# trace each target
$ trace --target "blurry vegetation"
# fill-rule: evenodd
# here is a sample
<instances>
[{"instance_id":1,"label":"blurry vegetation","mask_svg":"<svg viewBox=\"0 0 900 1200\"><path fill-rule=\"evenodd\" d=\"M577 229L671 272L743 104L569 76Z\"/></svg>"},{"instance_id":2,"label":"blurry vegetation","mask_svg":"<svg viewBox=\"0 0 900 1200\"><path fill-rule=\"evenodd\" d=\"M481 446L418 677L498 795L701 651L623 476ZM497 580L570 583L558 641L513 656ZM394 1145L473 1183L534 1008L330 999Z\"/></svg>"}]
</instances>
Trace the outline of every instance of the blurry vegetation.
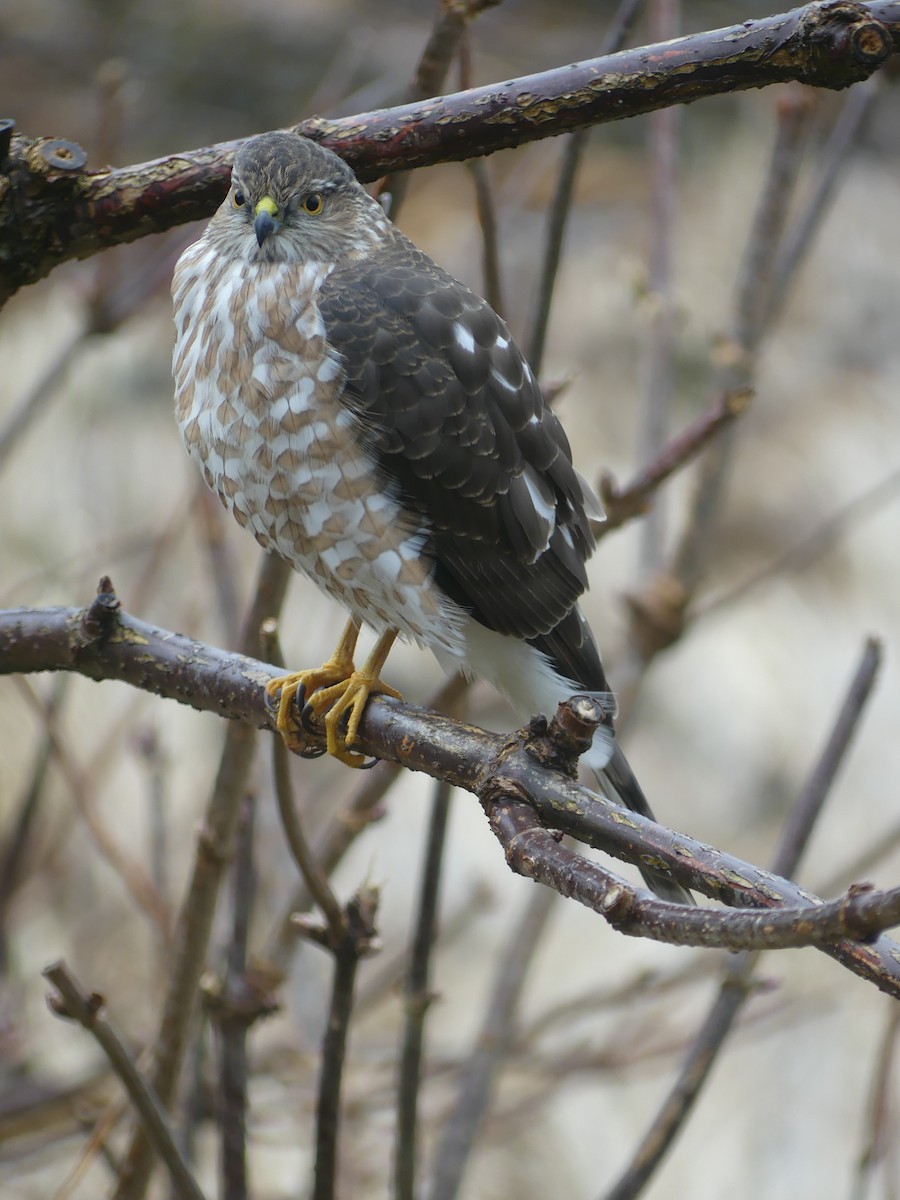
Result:
<instances>
[{"instance_id":1,"label":"blurry vegetation","mask_svg":"<svg viewBox=\"0 0 900 1200\"><path fill-rule=\"evenodd\" d=\"M587 609L614 679L632 703L628 752L661 820L759 863L771 862L786 814L817 760L867 633L883 636L890 665L900 633L897 574L900 419L900 271L896 243L900 101L884 79L842 159L847 168L752 371L756 399L736 430L726 486L716 500L688 634L649 666L633 618L653 601L670 617L678 602L660 593L639 522L605 537L594 559ZM442 1141L482 1056L499 1045L503 1066L458 1195L465 1198L603 1195L626 1165L694 1041L731 957L618 937L593 914L511 875L473 797L436 795L426 778L380 766L362 781L333 762L292 760L286 773L307 834L321 858L354 812L356 839L328 876L338 904L377 884L380 951L360 961L343 1093L338 1195L355 1198L390 1195L400 1029L417 1002L406 974L430 807L449 811L419 1106L419 1176L432 1200L430 1169L456 1152ZM0 1187L11 1198L109 1195L132 1130L122 1091L90 1037L47 1011L42 969L62 958L89 991L96 989L145 1072L176 950L175 929L225 734L222 721L115 683L34 676L0 679ZM90 603L100 576L109 573L127 611L217 646L238 648L260 553L207 496L182 450L171 412L169 271L196 229L179 229L63 268L14 299L0 315L0 607ZM789 154L789 229L811 200L851 97L790 86L714 99L678 111L672 182L661 185L651 116L593 131L577 179L542 366L585 476L626 481L646 463L646 405L661 308L672 317L663 370L671 434L702 413L733 370L737 280L755 209L791 104L803 109ZM324 114L361 112L401 101L433 18L433 5L324 0L132 0L7 0L0 18L3 110L24 133L76 140L92 164L134 162ZM811 950L770 955L723 1063L648 1195L666 1197L890 1196L900 1172L895 1003ZM206 1195L241 1196L233 1135L218 1186L222 1047L230 1047L221 1002L237 979L265 1012L249 1032L249 1196L302 1195L311 1172L320 1049L332 990L331 960L289 921L310 906L275 811L285 772L261 734L243 813L243 852L218 900L204 994L172 1125ZM897 883L900 676L888 669L798 878L813 891L832 896L854 879ZM468 35L473 83L503 79L598 54L613 4L511 0L480 15ZM484 172L499 219L497 256L512 329L525 341L562 142L545 141L489 159ZM483 291L481 237L471 173L458 163L415 173L399 219L404 229L455 274ZM280 623L282 651L292 664L319 662L343 616L307 583L293 579ZM661 498L657 567L674 560L700 470L678 476ZM776 4L683 0L684 32L774 13ZM427 655L399 647L389 676L412 701L426 702L442 681ZM506 730L510 714L487 689L473 688L467 713L475 723ZM669 271L653 280L660 186L670 186ZM651 42L653 11L629 40ZM528 948L513 995L513 950ZM152 1195L171 1194L159 1172Z\"/></svg>"}]
</instances>

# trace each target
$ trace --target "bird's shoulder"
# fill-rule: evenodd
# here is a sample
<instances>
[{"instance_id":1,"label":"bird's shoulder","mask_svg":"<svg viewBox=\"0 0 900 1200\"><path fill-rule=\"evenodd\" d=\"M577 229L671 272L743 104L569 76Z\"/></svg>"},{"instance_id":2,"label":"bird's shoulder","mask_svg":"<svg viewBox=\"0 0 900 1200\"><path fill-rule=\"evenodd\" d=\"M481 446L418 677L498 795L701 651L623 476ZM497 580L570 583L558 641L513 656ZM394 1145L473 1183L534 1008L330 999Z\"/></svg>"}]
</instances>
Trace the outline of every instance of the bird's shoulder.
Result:
<instances>
[{"instance_id":1,"label":"bird's shoulder","mask_svg":"<svg viewBox=\"0 0 900 1200\"><path fill-rule=\"evenodd\" d=\"M552 628L569 612L586 585L584 564L594 544L588 517L589 492L573 466L569 442L557 417L545 404L538 383L504 321L486 301L447 272L397 230L393 230L372 254L338 264L323 282L316 297L329 348L339 356L345 376L344 401L357 416L359 430L391 489L424 517L442 586L490 627L530 637Z\"/></svg>"},{"instance_id":2,"label":"bird's shoulder","mask_svg":"<svg viewBox=\"0 0 900 1200\"><path fill-rule=\"evenodd\" d=\"M553 505L558 497L577 509L584 503L584 490L573 468L569 442L558 419L545 404L540 387L504 321L485 300L446 271L393 226L375 253L337 265L320 287L318 304L329 346L342 358L346 377L345 401L361 415L381 457L401 457L422 481L435 479L464 498L487 504L508 493L511 482L527 474L543 494L538 501Z\"/></svg>"}]
</instances>

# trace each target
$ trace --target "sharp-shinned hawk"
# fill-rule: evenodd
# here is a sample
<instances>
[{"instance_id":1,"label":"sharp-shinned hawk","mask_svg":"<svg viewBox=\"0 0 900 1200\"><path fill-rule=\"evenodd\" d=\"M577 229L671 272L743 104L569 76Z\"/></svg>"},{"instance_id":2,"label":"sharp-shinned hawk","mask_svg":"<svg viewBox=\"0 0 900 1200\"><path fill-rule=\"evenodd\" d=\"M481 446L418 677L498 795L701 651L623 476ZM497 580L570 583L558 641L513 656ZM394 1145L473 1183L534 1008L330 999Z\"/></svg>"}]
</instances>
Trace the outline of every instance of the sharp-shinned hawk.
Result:
<instances>
[{"instance_id":1,"label":"sharp-shinned hawk","mask_svg":"<svg viewBox=\"0 0 900 1200\"><path fill-rule=\"evenodd\" d=\"M305 138L279 131L248 140L236 156L229 193L200 239L180 256L173 283L177 337L174 358L177 418L188 450L223 503L266 549L281 555L347 608L352 616L333 657L321 668L280 679L279 729L289 738L297 688L325 719L329 751L356 766L363 760L351 750L369 693L390 690L378 677L396 636L430 647L444 669L486 678L507 695L519 714L550 713L571 693L609 691L593 636L577 604L587 584L585 563L594 546L589 520L600 506L573 466L569 442L504 322L484 301L433 262L395 227L339 156ZM584 761L629 808L649 816L650 808L608 725L602 728ZM364 667L354 669L353 654L362 622L381 635ZM685 900L685 892L663 873L648 871L651 885L668 898Z\"/></svg>"}]
</instances>

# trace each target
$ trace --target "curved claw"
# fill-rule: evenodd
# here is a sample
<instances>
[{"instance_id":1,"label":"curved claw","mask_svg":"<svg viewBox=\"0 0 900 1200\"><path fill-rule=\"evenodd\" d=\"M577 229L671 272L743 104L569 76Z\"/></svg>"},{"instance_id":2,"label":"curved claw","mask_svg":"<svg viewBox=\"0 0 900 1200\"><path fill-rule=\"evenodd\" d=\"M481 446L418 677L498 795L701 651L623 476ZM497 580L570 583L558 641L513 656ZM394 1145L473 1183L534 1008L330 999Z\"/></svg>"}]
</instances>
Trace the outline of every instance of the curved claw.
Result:
<instances>
[{"instance_id":1,"label":"curved claw","mask_svg":"<svg viewBox=\"0 0 900 1200\"><path fill-rule=\"evenodd\" d=\"M365 756L349 749L356 740L361 720L370 696L374 694L385 694L402 700L401 694L364 668L354 672L350 679L318 693L310 699L311 706L322 711L329 705L324 717L328 752L347 765L360 768L366 764ZM346 727L341 728L346 717Z\"/></svg>"},{"instance_id":2,"label":"curved claw","mask_svg":"<svg viewBox=\"0 0 900 1200\"><path fill-rule=\"evenodd\" d=\"M324 721L326 736L326 751L347 765L356 768L372 767L379 759L370 760L350 748L356 739L363 714L370 695L380 693L402 699L401 694L380 679L379 673L396 636L395 630L382 634L364 666L358 670L354 668L352 656L359 630L359 624L351 619L332 658L320 668L303 671L270 680L266 685L266 691L274 707L277 696L276 726L290 750L307 757L315 757L302 734L318 733L312 726L313 717ZM298 718L295 705L297 694L302 691L304 701Z\"/></svg>"}]
</instances>

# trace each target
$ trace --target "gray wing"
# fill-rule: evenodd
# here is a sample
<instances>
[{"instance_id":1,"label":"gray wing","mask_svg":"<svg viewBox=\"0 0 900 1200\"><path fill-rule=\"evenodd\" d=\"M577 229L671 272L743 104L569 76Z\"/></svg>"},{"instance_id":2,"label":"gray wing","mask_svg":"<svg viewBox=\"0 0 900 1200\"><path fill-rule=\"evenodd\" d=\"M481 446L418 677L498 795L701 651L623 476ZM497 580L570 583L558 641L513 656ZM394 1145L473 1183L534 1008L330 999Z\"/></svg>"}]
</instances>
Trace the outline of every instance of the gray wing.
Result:
<instances>
[{"instance_id":1,"label":"gray wing","mask_svg":"<svg viewBox=\"0 0 900 1200\"><path fill-rule=\"evenodd\" d=\"M561 672L587 688L606 689L594 642L576 606L586 586L585 562L593 547L582 482L572 466L570 446L558 419L544 404L540 389L502 320L487 303L450 276L397 231L371 258L338 266L327 278L318 296L328 341L342 357L346 378L343 400L357 415L359 429L386 482L405 505L424 519L437 584L486 627L527 640L548 654Z\"/></svg>"}]
</instances>

